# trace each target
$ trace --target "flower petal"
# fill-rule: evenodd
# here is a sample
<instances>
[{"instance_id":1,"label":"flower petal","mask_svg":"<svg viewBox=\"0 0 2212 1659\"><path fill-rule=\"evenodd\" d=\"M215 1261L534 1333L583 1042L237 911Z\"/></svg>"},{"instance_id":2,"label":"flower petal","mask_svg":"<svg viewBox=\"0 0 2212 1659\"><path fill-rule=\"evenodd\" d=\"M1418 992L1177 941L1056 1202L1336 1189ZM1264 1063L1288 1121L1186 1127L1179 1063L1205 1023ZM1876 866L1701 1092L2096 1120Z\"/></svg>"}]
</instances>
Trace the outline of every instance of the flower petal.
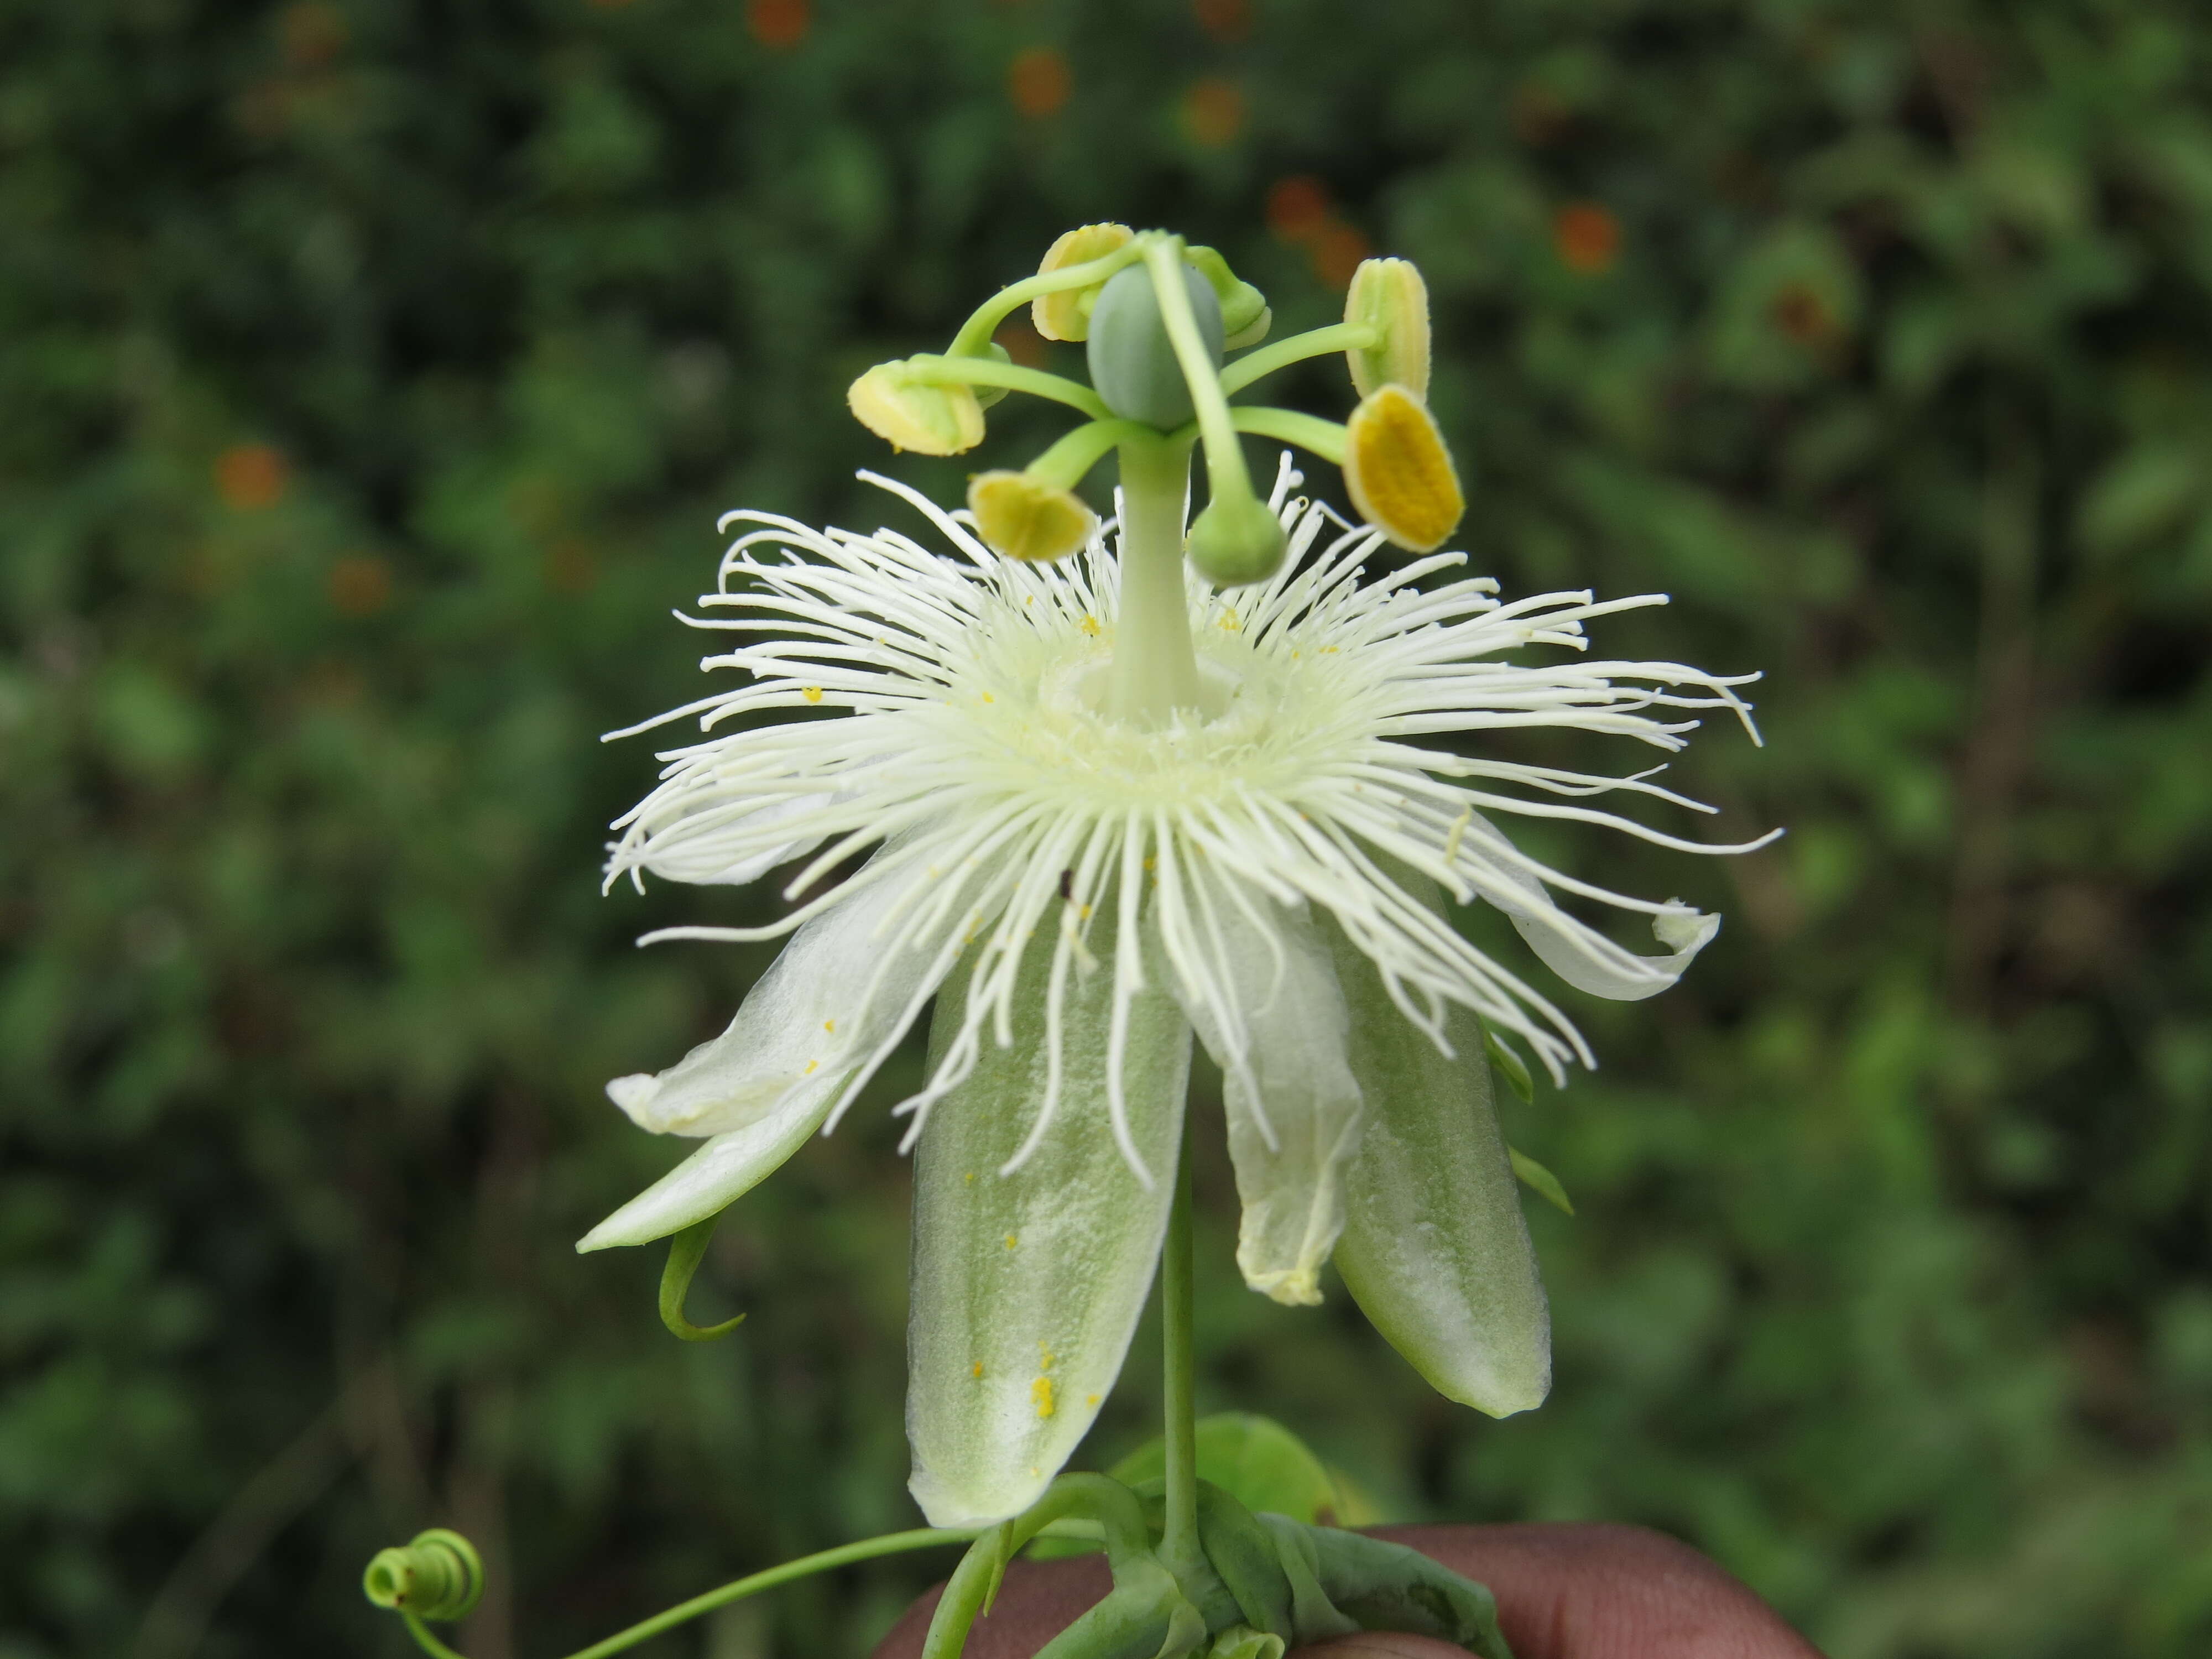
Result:
<instances>
[{"instance_id":1,"label":"flower petal","mask_svg":"<svg viewBox=\"0 0 2212 1659\"><path fill-rule=\"evenodd\" d=\"M1505 913L1526 943L1554 974L1579 990L1615 1000L1640 1000L1653 996L1674 985L1698 952L1720 931L1721 917L1684 905L1672 906L1652 917L1654 936L1670 951L1665 955L1646 957L1627 950L1558 907L1541 882L1494 859L1486 871L1484 897ZM1471 823L1474 834L1504 843L1507 839L1496 826L1477 814Z\"/></svg>"},{"instance_id":2,"label":"flower petal","mask_svg":"<svg viewBox=\"0 0 2212 1659\"><path fill-rule=\"evenodd\" d=\"M1333 926L1328 932L1350 1021L1350 1065L1370 1103L1363 1146L1347 1176L1346 1226L1334 1254L1347 1288L1380 1332L1439 1393L1498 1417L1537 1407L1549 1390L1551 1365L1548 1309L1498 1117L1481 1022L1470 1010L1452 1008L1446 1026L1456 1054L1448 1058L1395 1006L1375 966ZM1409 891L1432 884L1401 870Z\"/></svg>"},{"instance_id":3,"label":"flower petal","mask_svg":"<svg viewBox=\"0 0 2212 1659\"><path fill-rule=\"evenodd\" d=\"M620 1077L607 1085L609 1097L641 1126L655 1133L714 1137L704 1147L592 1231L579 1249L649 1242L716 1212L781 1165L823 1122L841 1097L866 1077L942 980L951 958L929 940L885 937L888 915L921 876L918 869L875 881L800 927L746 998L727 1030L662 1073Z\"/></svg>"},{"instance_id":4,"label":"flower petal","mask_svg":"<svg viewBox=\"0 0 2212 1659\"><path fill-rule=\"evenodd\" d=\"M825 1073L805 1089L792 1091L770 1114L742 1128L713 1137L662 1178L594 1227L576 1246L580 1254L615 1246L649 1243L715 1214L778 1169L819 1128L852 1073Z\"/></svg>"},{"instance_id":5,"label":"flower petal","mask_svg":"<svg viewBox=\"0 0 2212 1659\"><path fill-rule=\"evenodd\" d=\"M817 834L785 842L762 851L735 858L724 849L723 839L711 832L685 836L678 823L656 827L638 863L647 872L662 878L695 884L746 885L817 847L825 837ZM838 799L834 793L825 792L799 796L756 811L740 822L748 833L818 811Z\"/></svg>"},{"instance_id":6,"label":"flower petal","mask_svg":"<svg viewBox=\"0 0 2212 1659\"><path fill-rule=\"evenodd\" d=\"M1320 1304L1319 1273L1345 1225L1345 1174L1359 1146L1364 1114L1362 1091L1346 1061L1348 1017L1328 947L1304 904L1282 905L1256 896L1251 902L1258 920L1231 902L1213 907L1221 945L1218 976L1243 1030L1228 1032L1204 998L1183 990L1184 1005L1209 1053L1223 1068L1229 1140L1242 1206L1237 1261L1249 1285L1285 1305Z\"/></svg>"},{"instance_id":7,"label":"flower petal","mask_svg":"<svg viewBox=\"0 0 2212 1659\"><path fill-rule=\"evenodd\" d=\"M1065 1067L1054 1123L1014 1174L999 1173L1022 1147L1047 1088L1046 1027L1054 951L1030 951L1016 987L1012 1047L986 1044L972 1073L931 1108L916 1150L907 1421L915 1461L909 1487L933 1525L959 1528L995 1522L1029 1507L1075 1449L1116 1378L1155 1271L1167 1218L1189 1064L1189 1027L1172 999L1157 990L1136 991L1127 1006L1122 1079L1129 1134L1153 1177L1148 1191L1125 1161L1108 1126L1107 1081L1117 975L1109 970L1079 976L1065 965L1061 1026ZM945 989L933 1025L933 1051L960 1027L966 992L964 974ZM1091 947L1110 961L1112 907L1102 905Z\"/></svg>"},{"instance_id":8,"label":"flower petal","mask_svg":"<svg viewBox=\"0 0 2212 1659\"><path fill-rule=\"evenodd\" d=\"M910 1018L943 976L947 965L926 942L903 939L884 927L889 914L921 877L910 870L877 881L800 927L746 997L724 1034L694 1048L678 1064L659 1073L628 1075L608 1083L609 1097L639 1126L653 1133L701 1136L726 1133L777 1113L795 1093L812 1097L825 1076L850 1075Z\"/></svg>"}]
</instances>

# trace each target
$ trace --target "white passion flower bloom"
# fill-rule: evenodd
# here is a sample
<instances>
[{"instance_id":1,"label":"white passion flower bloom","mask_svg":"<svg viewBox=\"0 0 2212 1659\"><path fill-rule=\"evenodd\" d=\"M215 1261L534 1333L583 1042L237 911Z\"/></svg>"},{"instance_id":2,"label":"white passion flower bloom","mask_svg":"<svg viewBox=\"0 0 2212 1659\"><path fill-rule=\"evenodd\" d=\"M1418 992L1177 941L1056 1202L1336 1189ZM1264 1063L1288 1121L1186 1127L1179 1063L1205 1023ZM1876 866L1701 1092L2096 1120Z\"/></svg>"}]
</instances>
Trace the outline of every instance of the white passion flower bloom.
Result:
<instances>
[{"instance_id":1,"label":"white passion flower bloom","mask_svg":"<svg viewBox=\"0 0 2212 1659\"><path fill-rule=\"evenodd\" d=\"M1711 851L1585 804L1609 791L1695 805L1639 775L1601 777L1481 755L1485 732L1543 726L1614 733L1673 751L1705 708L1750 720L1729 679L1673 663L1585 660L1586 621L1662 600L1555 593L1505 603L1489 578L1443 579L1464 556L1433 555L1368 576L1380 538L1301 499L1286 457L1272 498L1291 553L1268 581L1224 594L1185 575L1204 706L1146 726L1102 714L1120 579L1103 530L1065 564L1022 564L989 551L968 519L878 478L936 526L950 556L887 529L866 536L749 512L693 626L734 636L705 666L742 670L750 681L647 723L697 716L704 739L667 753L660 785L619 823L609 875L738 884L798 861L787 917L762 928L677 927L647 938L790 940L722 1034L662 1073L617 1079L608 1092L641 1127L703 1141L688 1159L589 1233L580 1249L648 1243L714 1215L831 1127L935 997L926 1086L899 1107L916 1160L908 1413L919 1500L934 1524L976 1525L1024 1509L1074 1449L1118 1372L1158 1257L1179 1145L1193 1030L1223 1069L1246 1281L1282 1303L1314 1304L1330 1255L1374 1322L1440 1392L1498 1415L1536 1406L1549 1387L1548 1316L1492 1099L1484 1028L1529 1050L1555 1077L1590 1054L1570 1021L1536 989L1462 938L1442 899L1494 904L1560 979L1607 998L1642 999L1671 984L1717 928L1717 918L1573 880L1516 850L1496 815L1582 821L1684 850ZM1650 917L1660 950L1638 955L1553 903L1554 890Z\"/></svg>"}]
</instances>

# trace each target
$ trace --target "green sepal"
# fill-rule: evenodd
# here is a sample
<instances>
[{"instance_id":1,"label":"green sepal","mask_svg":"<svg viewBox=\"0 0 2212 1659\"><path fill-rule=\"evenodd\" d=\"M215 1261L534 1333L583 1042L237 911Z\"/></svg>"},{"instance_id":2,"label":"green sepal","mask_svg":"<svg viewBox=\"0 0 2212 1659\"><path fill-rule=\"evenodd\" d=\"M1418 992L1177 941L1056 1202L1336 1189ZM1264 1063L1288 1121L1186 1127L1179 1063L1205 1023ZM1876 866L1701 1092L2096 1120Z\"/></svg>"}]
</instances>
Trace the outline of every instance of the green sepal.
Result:
<instances>
[{"instance_id":1,"label":"green sepal","mask_svg":"<svg viewBox=\"0 0 2212 1659\"><path fill-rule=\"evenodd\" d=\"M910 1489L934 1526L974 1526L1022 1512L1035 1502L1085 1433L1117 1376L1159 1261L1179 1145L1191 1046L1190 1027L1173 1000L1157 987L1135 993L1127 1010L1122 1075L1130 1136L1152 1180L1144 1187L1108 1132L1108 1048L1115 994L1118 910L1110 893L1098 902L1089 946L1100 966L1088 975L1071 968L1064 988L1062 1091L1054 1124L1018 1170L1000 1174L1026 1142L1047 1086L1046 1009L1054 950L1043 929L1026 952L1012 997L1012 1044L998 1048L987 1024L972 1075L931 1107L915 1154L907 1419L915 1464ZM930 1065L933 1071L966 1013L969 975L965 963L946 981L933 1024Z\"/></svg>"},{"instance_id":2,"label":"green sepal","mask_svg":"<svg viewBox=\"0 0 2212 1659\"><path fill-rule=\"evenodd\" d=\"M1518 1179L1567 1215L1574 1216L1575 1210L1561 1182L1547 1167L1509 1145L1508 1150L1510 1164Z\"/></svg>"},{"instance_id":3,"label":"green sepal","mask_svg":"<svg viewBox=\"0 0 2212 1659\"><path fill-rule=\"evenodd\" d=\"M733 1332L745 1319L744 1313L710 1327L695 1326L685 1316L684 1308L690 1283L705 1255L721 1215L719 1212L673 1234L659 1290L658 1308L662 1322L673 1335L690 1343L715 1340Z\"/></svg>"},{"instance_id":4,"label":"green sepal","mask_svg":"<svg viewBox=\"0 0 2212 1659\"><path fill-rule=\"evenodd\" d=\"M1342 1498L1326 1466L1292 1431L1273 1419L1249 1413L1224 1413L1200 1419L1194 1426L1197 1478L1225 1492L1250 1510L1280 1513L1304 1522L1330 1523L1339 1518ZM1133 1487L1164 1475L1164 1442L1157 1437L1121 1459L1109 1472L1110 1477Z\"/></svg>"},{"instance_id":5,"label":"green sepal","mask_svg":"<svg viewBox=\"0 0 2212 1659\"><path fill-rule=\"evenodd\" d=\"M1551 1364L1548 1309L1498 1115L1485 1030L1472 1010L1449 1007L1443 1027L1455 1052L1449 1057L1395 1006L1374 964L1333 922L1328 929L1350 1019L1349 1059L1369 1105L1362 1149L1347 1181L1346 1226L1334 1257L1348 1289L1381 1334L1442 1395L1498 1417L1532 1408L1548 1393ZM1399 866L1389 871L1413 898L1440 910L1443 897L1430 878Z\"/></svg>"},{"instance_id":6,"label":"green sepal","mask_svg":"<svg viewBox=\"0 0 2212 1659\"><path fill-rule=\"evenodd\" d=\"M1434 1637L1467 1649L1482 1659L1513 1659L1498 1624L1494 1594L1485 1586L1461 1576L1410 1547L1367 1535L1330 1528L1304 1528L1312 1551L1316 1577L1339 1614L1363 1630L1398 1632Z\"/></svg>"}]
</instances>

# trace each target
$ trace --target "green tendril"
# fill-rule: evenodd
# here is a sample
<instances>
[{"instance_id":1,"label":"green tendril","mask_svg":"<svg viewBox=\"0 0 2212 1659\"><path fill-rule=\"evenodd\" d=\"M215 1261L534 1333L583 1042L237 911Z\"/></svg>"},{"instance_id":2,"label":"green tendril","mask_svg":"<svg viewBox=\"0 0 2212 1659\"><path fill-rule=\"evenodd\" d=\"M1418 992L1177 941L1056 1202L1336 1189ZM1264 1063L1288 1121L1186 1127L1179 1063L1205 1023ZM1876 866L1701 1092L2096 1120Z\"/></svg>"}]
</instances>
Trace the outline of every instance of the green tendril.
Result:
<instances>
[{"instance_id":1,"label":"green tendril","mask_svg":"<svg viewBox=\"0 0 2212 1659\"><path fill-rule=\"evenodd\" d=\"M706 1252L720 1217L720 1212L672 1235L659 1291L659 1313L665 1326L674 1335L688 1343L715 1340L733 1332L745 1319L744 1313L710 1327L696 1326L685 1317L684 1309L690 1285Z\"/></svg>"},{"instance_id":2,"label":"green tendril","mask_svg":"<svg viewBox=\"0 0 2212 1659\"><path fill-rule=\"evenodd\" d=\"M1296 362L1336 353L1374 347L1381 332L1370 324L1338 323L1292 336L1256 349L1224 368L1218 378L1224 394L1232 395L1267 375Z\"/></svg>"},{"instance_id":3,"label":"green tendril","mask_svg":"<svg viewBox=\"0 0 2212 1659\"><path fill-rule=\"evenodd\" d=\"M1082 383L1058 375L985 356L969 356L956 352L939 356L921 355L907 360L906 366L914 379L926 384L996 386L1022 392L1066 404L1095 419L1110 418L1110 412L1095 392Z\"/></svg>"},{"instance_id":4,"label":"green tendril","mask_svg":"<svg viewBox=\"0 0 2212 1659\"><path fill-rule=\"evenodd\" d=\"M1236 431L1292 443L1340 467L1346 458L1348 439L1345 425L1302 413L1269 407L1238 407L1231 411Z\"/></svg>"}]
</instances>

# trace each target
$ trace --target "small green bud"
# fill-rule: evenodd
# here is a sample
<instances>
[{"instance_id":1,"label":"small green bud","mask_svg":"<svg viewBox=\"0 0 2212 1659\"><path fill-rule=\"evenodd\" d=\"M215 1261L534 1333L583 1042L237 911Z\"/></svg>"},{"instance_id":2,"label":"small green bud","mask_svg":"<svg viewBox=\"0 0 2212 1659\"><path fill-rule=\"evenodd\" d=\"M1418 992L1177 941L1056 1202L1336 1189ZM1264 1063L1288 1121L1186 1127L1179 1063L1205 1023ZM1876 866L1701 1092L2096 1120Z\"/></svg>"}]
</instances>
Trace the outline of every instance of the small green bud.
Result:
<instances>
[{"instance_id":1,"label":"small green bud","mask_svg":"<svg viewBox=\"0 0 2212 1659\"><path fill-rule=\"evenodd\" d=\"M980 442L985 432L981 405L971 388L957 385L932 385L915 377L902 361L876 365L854 382L848 392L848 405L857 420L896 448L938 457L959 453Z\"/></svg>"},{"instance_id":2,"label":"small green bud","mask_svg":"<svg viewBox=\"0 0 2212 1659\"><path fill-rule=\"evenodd\" d=\"M1217 586L1232 586L1264 581L1279 568L1286 552L1287 538L1279 518L1265 503L1249 495L1218 497L1208 503L1191 526L1187 543L1188 556L1199 571Z\"/></svg>"},{"instance_id":3,"label":"small green bud","mask_svg":"<svg viewBox=\"0 0 2212 1659\"><path fill-rule=\"evenodd\" d=\"M1040 335L1048 339L1079 343L1086 340L1091 317L1103 283L1043 295L1031 301L1031 323ZM1061 234L1051 246L1039 266L1040 276L1108 256L1127 244L1135 234L1127 227L1115 222L1082 226Z\"/></svg>"},{"instance_id":4,"label":"small green bud","mask_svg":"<svg viewBox=\"0 0 2212 1659\"><path fill-rule=\"evenodd\" d=\"M1189 246L1185 250L1185 260L1206 278L1220 305L1226 349L1238 349L1257 343L1265 337L1272 314L1261 290L1237 278L1221 253L1207 246Z\"/></svg>"},{"instance_id":5,"label":"small green bud","mask_svg":"<svg viewBox=\"0 0 2212 1659\"><path fill-rule=\"evenodd\" d=\"M1150 270L1139 264L1120 271L1105 284L1090 319L1088 360L1093 387L1113 414L1163 430L1170 430L1192 420L1195 410L1184 372L1164 325ZM1223 357L1224 333L1220 308L1210 283L1189 265L1180 266L1201 337L1216 368Z\"/></svg>"},{"instance_id":6,"label":"small green bud","mask_svg":"<svg viewBox=\"0 0 2212 1659\"><path fill-rule=\"evenodd\" d=\"M1355 390L1364 398L1385 385L1396 385L1425 401L1430 380L1431 337L1428 301L1425 282L1412 262L1397 258L1370 258L1359 263L1347 291L1344 321L1376 328L1380 337L1375 345L1346 353Z\"/></svg>"},{"instance_id":7,"label":"small green bud","mask_svg":"<svg viewBox=\"0 0 2212 1659\"><path fill-rule=\"evenodd\" d=\"M1097 525L1097 516L1076 495L1022 472L996 469L976 475L969 485L968 501L983 541L1003 556L1027 562L1049 562L1069 556L1085 546Z\"/></svg>"},{"instance_id":8,"label":"small green bud","mask_svg":"<svg viewBox=\"0 0 2212 1659\"><path fill-rule=\"evenodd\" d=\"M408 1547L383 1549L374 1556L363 1574L363 1592L373 1603L389 1609L410 1613L422 1619L452 1621L465 1618L477 1605L483 1593L484 1576L480 1555L465 1536L442 1528L420 1532Z\"/></svg>"}]
</instances>

